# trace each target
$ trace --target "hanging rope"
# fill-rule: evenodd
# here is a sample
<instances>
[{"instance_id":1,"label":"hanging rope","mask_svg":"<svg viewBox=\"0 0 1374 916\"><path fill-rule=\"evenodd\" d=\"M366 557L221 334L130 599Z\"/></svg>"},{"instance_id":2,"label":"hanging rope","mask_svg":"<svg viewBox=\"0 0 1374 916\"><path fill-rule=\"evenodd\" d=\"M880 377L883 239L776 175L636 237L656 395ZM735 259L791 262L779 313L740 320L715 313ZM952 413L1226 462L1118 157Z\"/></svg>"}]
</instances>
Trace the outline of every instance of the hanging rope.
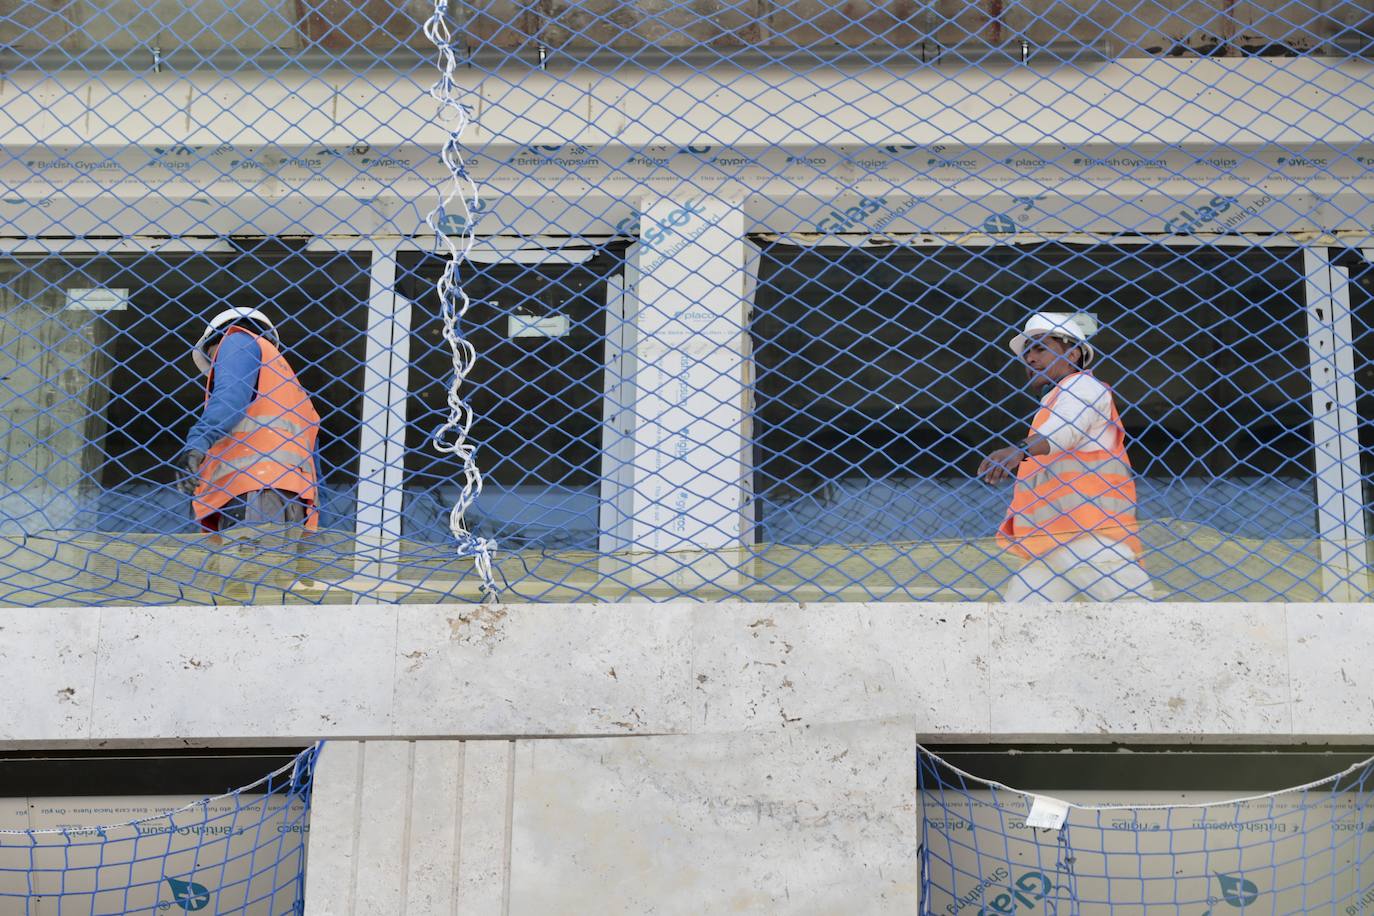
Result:
<instances>
[{"instance_id":1,"label":"hanging rope","mask_svg":"<svg viewBox=\"0 0 1374 916\"><path fill-rule=\"evenodd\" d=\"M439 118L450 127L441 156L451 176L436 208L427 215L427 223L448 249L449 259L437 283L444 332L452 357L452 379L447 398L449 417L431 436L437 451L454 455L462 464L463 486L449 516L449 525L460 557L472 557L486 598L492 601L498 596L491 565L496 542L473 535L466 524L465 514L482 490L482 477L475 459L476 446L467 441L474 414L462 396L462 386L478 358L473 345L460 334L458 325L471 303L458 280L457 271L473 243L472 214L479 200L477 188L464 164L460 142L469 121L468 111L457 99L455 91L456 58L447 21L447 0L436 0L434 12L425 25L425 35L438 49L440 76L429 92L440 104ZM457 233L447 217L458 215ZM454 214L455 205L462 213Z\"/></svg>"}]
</instances>

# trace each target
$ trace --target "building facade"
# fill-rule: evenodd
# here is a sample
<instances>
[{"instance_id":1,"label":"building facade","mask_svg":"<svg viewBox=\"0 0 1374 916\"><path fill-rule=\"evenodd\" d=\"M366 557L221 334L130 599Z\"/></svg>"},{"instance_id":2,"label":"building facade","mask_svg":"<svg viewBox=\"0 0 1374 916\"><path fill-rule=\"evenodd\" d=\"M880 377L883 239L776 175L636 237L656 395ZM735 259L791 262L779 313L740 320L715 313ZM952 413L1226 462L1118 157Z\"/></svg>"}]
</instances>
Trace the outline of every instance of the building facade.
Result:
<instances>
[{"instance_id":1,"label":"building facade","mask_svg":"<svg viewBox=\"0 0 1374 916\"><path fill-rule=\"evenodd\" d=\"M0 493L0 649L21 708L0 736L12 749L326 744L318 763L304 904L308 912L895 912L916 907L923 880L915 753L924 744L1364 746L1371 732L1360 663L1374 508L1374 243L1371 12L1365 4L802 4L168 5L133 1L104 6L10 3L0 19L0 413L6 465ZM999 603L1015 561L993 540L1010 495L976 479L981 456L1023 437L1037 401L1006 345L1032 313L1085 315L1127 434L1154 603L1039 607ZM320 531L287 547L251 527L212 540L192 522L176 470L207 390L189 355L209 316L227 307L262 308L320 413Z\"/></svg>"}]
</instances>

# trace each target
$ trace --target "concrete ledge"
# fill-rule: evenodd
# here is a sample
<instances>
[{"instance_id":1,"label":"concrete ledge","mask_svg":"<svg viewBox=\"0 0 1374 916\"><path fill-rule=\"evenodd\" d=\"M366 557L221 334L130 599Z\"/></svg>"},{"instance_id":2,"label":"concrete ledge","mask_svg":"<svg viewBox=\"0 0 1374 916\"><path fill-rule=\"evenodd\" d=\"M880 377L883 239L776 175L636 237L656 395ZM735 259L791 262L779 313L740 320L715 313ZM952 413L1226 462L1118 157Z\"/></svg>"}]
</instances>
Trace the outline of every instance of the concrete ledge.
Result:
<instances>
[{"instance_id":1,"label":"concrete ledge","mask_svg":"<svg viewBox=\"0 0 1374 916\"><path fill-rule=\"evenodd\" d=\"M0 610L0 681L9 714L0 718L0 747L269 743L297 743L318 738L433 738L717 734L901 717L924 737L945 740L1063 740L1351 742L1374 736L1374 677L1365 658L1374 638L1374 616L1365 605L1120 605L1013 606L976 604L678 604L407 606Z\"/></svg>"}]
</instances>

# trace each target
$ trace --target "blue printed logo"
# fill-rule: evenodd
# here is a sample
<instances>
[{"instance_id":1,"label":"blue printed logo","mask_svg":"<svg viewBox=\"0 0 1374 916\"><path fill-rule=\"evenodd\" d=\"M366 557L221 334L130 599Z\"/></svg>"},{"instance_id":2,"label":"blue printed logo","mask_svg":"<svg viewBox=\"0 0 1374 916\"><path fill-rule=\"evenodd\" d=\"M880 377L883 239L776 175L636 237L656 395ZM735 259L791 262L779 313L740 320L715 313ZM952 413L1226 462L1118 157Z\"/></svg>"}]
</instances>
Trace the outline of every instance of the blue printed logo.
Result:
<instances>
[{"instance_id":1,"label":"blue printed logo","mask_svg":"<svg viewBox=\"0 0 1374 916\"><path fill-rule=\"evenodd\" d=\"M657 250L657 246L671 237L685 232L683 228L696 217L704 217L701 207L702 200L683 203L655 223L645 227L641 226L640 241L644 246L652 250Z\"/></svg>"},{"instance_id":2,"label":"blue printed logo","mask_svg":"<svg viewBox=\"0 0 1374 916\"><path fill-rule=\"evenodd\" d=\"M1325 158L1297 157L1278 157L1277 164L1282 167L1297 168L1326 168L1329 161Z\"/></svg>"},{"instance_id":3,"label":"blue printed logo","mask_svg":"<svg viewBox=\"0 0 1374 916\"><path fill-rule=\"evenodd\" d=\"M551 154L555 154L561 151L565 145L561 143L555 144L538 144L528 147L528 152L537 156L540 152Z\"/></svg>"},{"instance_id":4,"label":"blue printed logo","mask_svg":"<svg viewBox=\"0 0 1374 916\"><path fill-rule=\"evenodd\" d=\"M485 200L477 200L469 203L470 217L461 213L440 213L435 220L436 229L442 234L450 236L464 234L470 226L475 224L480 217L486 210L488 205Z\"/></svg>"},{"instance_id":5,"label":"blue printed logo","mask_svg":"<svg viewBox=\"0 0 1374 916\"><path fill-rule=\"evenodd\" d=\"M984 220L982 229L990 234L996 234L1001 233L1008 234L1016 232L1017 226L1012 217L1006 214L997 214L990 216Z\"/></svg>"},{"instance_id":6,"label":"blue printed logo","mask_svg":"<svg viewBox=\"0 0 1374 916\"><path fill-rule=\"evenodd\" d=\"M889 144L882 147L885 152L895 156L900 156L911 151L922 149L921 145L915 144L904 144ZM944 153L948 147L944 145L932 145L927 147L924 147L927 151L938 154Z\"/></svg>"},{"instance_id":7,"label":"blue printed logo","mask_svg":"<svg viewBox=\"0 0 1374 916\"><path fill-rule=\"evenodd\" d=\"M637 211L616 223L614 229L616 236L631 237L638 233L641 237L641 241L647 248L654 250L659 243L678 233L696 216L704 216L701 209L702 199L683 203L655 223L645 226L641 226L641 214Z\"/></svg>"},{"instance_id":8,"label":"blue printed logo","mask_svg":"<svg viewBox=\"0 0 1374 916\"><path fill-rule=\"evenodd\" d=\"M1258 897L1259 891L1256 884L1246 879L1236 876L1217 873L1216 877L1221 890L1222 900L1232 907L1242 908L1253 904Z\"/></svg>"},{"instance_id":9,"label":"blue printed logo","mask_svg":"<svg viewBox=\"0 0 1374 916\"><path fill-rule=\"evenodd\" d=\"M529 167L554 166L566 169L577 169L604 165L602 160L593 154L589 148L576 144L538 144L518 149L506 162L513 165Z\"/></svg>"},{"instance_id":10,"label":"blue printed logo","mask_svg":"<svg viewBox=\"0 0 1374 916\"><path fill-rule=\"evenodd\" d=\"M735 151L729 151L731 155L717 155L712 157L710 161L714 165L724 167L737 167L750 165L756 163L756 159L751 156L746 156Z\"/></svg>"},{"instance_id":11,"label":"blue printed logo","mask_svg":"<svg viewBox=\"0 0 1374 916\"><path fill-rule=\"evenodd\" d=\"M1013 233L1017 231L1018 225L1014 216L1010 213L992 214L982 224L982 229L990 234L1006 233ZM1044 200L1045 194L1031 197L1012 197L1013 204L1022 208L1019 213L1024 214L1035 209L1036 204Z\"/></svg>"},{"instance_id":12,"label":"blue printed logo","mask_svg":"<svg viewBox=\"0 0 1374 916\"><path fill-rule=\"evenodd\" d=\"M978 163L972 159L960 159L928 158L925 165L929 168L956 168L966 170L971 170L975 168Z\"/></svg>"},{"instance_id":13,"label":"blue printed logo","mask_svg":"<svg viewBox=\"0 0 1374 916\"><path fill-rule=\"evenodd\" d=\"M455 214L446 214L436 221L440 233L447 235L457 235L463 233L467 224L467 219L461 215Z\"/></svg>"},{"instance_id":14,"label":"blue printed logo","mask_svg":"<svg viewBox=\"0 0 1374 916\"><path fill-rule=\"evenodd\" d=\"M816 232L826 234L844 232L866 224L868 217L879 213L886 204L886 199L881 197L875 198L863 197L857 205L842 210L833 210L816 224Z\"/></svg>"},{"instance_id":15,"label":"blue printed logo","mask_svg":"<svg viewBox=\"0 0 1374 916\"><path fill-rule=\"evenodd\" d=\"M206 908L210 902L210 894L208 889L203 885L189 881L184 881L169 877L165 879L168 884L173 896L173 902L185 911L198 911Z\"/></svg>"},{"instance_id":16,"label":"blue printed logo","mask_svg":"<svg viewBox=\"0 0 1374 916\"><path fill-rule=\"evenodd\" d=\"M153 147L153 151L159 158L172 157L199 157L203 146L199 145L192 146L184 143L179 143L164 147ZM208 152L207 156L217 158L232 153L234 149L233 145L229 143L221 143Z\"/></svg>"},{"instance_id":17,"label":"blue printed logo","mask_svg":"<svg viewBox=\"0 0 1374 916\"><path fill-rule=\"evenodd\" d=\"M1130 170L1144 168L1169 168L1168 160L1161 158L1143 158L1129 155L1100 158L1081 157L1072 159L1072 164L1087 167L1104 167L1118 170L1125 169Z\"/></svg>"},{"instance_id":18,"label":"blue printed logo","mask_svg":"<svg viewBox=\"0 0 1374 916\"><path fill-rule=\"evenodd\" d=\"M857 204L843 209L833 209L815 225L815 232L823 234L837 234L856 231L877 233L884 231L897 220L907 215L923 202L924 198L911 198L891 207L885 197L862 197Z\"/></svg>"},{"instance_id":19,"label":"blue printed logo","mask_svg":"<svg viewBox=\"0 0 1374 916\"><path fill-rule=\"evenodd\" d=\"M1189 234L1206 225L1215 221L1224 213L1231 209L1238 201L1234 197L1215 196L1207 204L1198 208L1196 212L1183 208L1177 216L1166 221L1163 228L1166 233L1181 234Z\"/></svg>"}]
</instances>

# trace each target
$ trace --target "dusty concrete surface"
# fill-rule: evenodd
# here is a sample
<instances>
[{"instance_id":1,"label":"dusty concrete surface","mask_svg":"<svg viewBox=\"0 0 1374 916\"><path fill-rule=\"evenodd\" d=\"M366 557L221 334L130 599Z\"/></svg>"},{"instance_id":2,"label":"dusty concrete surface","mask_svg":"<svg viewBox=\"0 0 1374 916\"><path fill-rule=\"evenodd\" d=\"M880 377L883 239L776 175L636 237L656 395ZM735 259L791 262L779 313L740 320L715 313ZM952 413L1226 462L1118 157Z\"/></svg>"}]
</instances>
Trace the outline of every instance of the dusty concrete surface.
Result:
<instances>
[{"instance_id":1,"label":"dusty concrete surface","mask_svg":"<svg viewBox=\"0 0 1374 916\"><path fill-rule=\"evenodd\" d=\"M1020 607L971 603L780 605L679 604L616 605L366 606L323 608L6 609L0 612L0 680L9 701L0 725L0 746L165 743L296 743L317 738L427 738L737 733L899 717L910 721L916 734L948 740L1109 740L1361 741L1374 732L1369 676L1358 653L1374 639L1374 620L1358 605L1080 605Z\"/></svg>"}]
</instances>

